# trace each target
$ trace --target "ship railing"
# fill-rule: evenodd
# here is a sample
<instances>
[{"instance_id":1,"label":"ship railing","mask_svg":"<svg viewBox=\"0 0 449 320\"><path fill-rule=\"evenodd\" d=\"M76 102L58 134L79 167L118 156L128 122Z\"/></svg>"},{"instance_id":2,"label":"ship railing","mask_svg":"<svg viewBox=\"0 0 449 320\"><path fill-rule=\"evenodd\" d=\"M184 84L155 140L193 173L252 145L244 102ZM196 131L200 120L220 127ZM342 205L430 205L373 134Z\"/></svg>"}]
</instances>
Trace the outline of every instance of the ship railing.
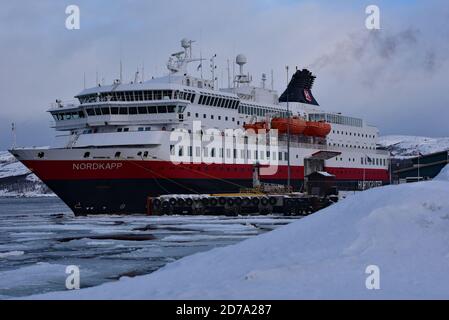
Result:
<instances>
[{"instance_id":1,"label":"ship railing","mask_svg":"<svg viewBox=\"0 0 449 320\"><path fill-rule=\"evenodd\" d=\"M55 109L66 108L75 108L79 106L81 104L77 101L79 100L66 100L64 101L60 100L56 100L56 102L50 103L50 108L51 110Z\"/></svg>"},{"instance_id":2,"label":"ship railing","mask_svg":"<svg viewBox=\"0 0 449 320\"><path fill-rule=\"evenodd\" d=\"M290 144L291 147L301 148L308 149L315 149L325 151L342 151L357 152L355 151L363 152L368 154L385 155L389 155L389 152L384 150L370 149L363 149L347 147L327 146L329 145L314 143L308 143L291 141ZM281 140L280 139L278 145L281 146L286 146L288 142Z\"/></svg>"}]
</instances>

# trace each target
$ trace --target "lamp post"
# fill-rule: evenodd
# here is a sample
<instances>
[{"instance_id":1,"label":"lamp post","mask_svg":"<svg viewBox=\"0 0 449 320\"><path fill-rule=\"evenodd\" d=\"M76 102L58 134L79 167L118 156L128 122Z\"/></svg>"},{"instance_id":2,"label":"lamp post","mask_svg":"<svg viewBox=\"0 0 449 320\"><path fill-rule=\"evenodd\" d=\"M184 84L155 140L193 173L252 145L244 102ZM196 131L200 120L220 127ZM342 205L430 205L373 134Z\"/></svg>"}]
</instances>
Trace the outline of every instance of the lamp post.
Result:
<instances>
[{"instance_id":1,"label":"lamp post","mask_svg":"<svg viewBox=\"0 0 449 320\"><path fill-rule=\"evenodd\" d=\"M417 158L418 162L418 183L421 179L420 178L420 158L421 154L418 150L418 160Z\"/></svg>"},{"instance_id":2,"label":"lamp post","mask_svg":"<svg viewBox=\"0 0 449 320\"><path fill-rule=\"evenodd\" d=\"M390 151L389 153L389 174L390 186L392 183L392 155Z\"/></svg>"}]
</instances>

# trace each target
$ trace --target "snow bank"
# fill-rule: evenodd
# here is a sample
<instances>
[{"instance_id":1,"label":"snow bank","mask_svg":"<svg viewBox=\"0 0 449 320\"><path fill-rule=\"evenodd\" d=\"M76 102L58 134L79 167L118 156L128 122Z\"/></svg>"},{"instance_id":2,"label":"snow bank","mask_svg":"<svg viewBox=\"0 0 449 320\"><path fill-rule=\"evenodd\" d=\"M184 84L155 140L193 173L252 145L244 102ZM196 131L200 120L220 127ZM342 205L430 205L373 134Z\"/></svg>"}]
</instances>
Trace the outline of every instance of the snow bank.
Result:
<instances>
[{"instance_id":1,"label":"snow bank","mask_svg":"<svg viewBox=\"0 0 449 320\"><path fill-rule=\"evenodd\" d=\"M369 299L382 299L449 298L449 199L447 195L449 180L441 180L378 188L359 193L313 215L276 230L234 245L190 256L177 261L149 275L132 278L123 278L116 282L77 291L53 293L30 297L34 299L262 299L350 299L354 298ZM369 264L380 267L380 290L367 290L365 283L368 275L364 272Z\"/></svg>"},{"instance_id":2,"label":"snow bank","mask_svg":"<svg viewBox=\"0 0 449 320\"><path fill-rule=\"evenodd\" d=\"M449 165L446 165L441 171L433 180L436 181L449 181Z\"/></svg>"}]
</instances>

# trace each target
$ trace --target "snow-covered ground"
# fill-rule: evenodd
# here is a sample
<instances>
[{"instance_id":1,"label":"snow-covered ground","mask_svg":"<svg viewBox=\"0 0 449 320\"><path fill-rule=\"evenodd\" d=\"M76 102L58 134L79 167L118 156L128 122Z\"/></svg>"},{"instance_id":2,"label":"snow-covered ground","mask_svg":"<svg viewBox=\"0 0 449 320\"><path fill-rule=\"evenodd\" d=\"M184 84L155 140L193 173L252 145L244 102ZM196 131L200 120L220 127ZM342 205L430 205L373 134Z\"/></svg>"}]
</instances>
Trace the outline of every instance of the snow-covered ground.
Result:
<instances>
[{"instance_id":1,"label":"snow-covered ground","mask_svg":"<svg viewBox=\"0 0 449 320\"><path fill-rule=\"evenodd\" d=\"M34 299L213 299L324 299L342 298L381 299L401 298L408 299L427 298L449 299L449 199L446 194L449 187L449 165L442 172L437 179L431 181L378 188L359 193L313 215L273 231L228 247L220 248L181 259L149 275L132 278L122 278L116 282L81 290L30 297ZM380 290L368 290L366 286L366 268L373 265L379 268Z\"/></svg>"},{"instance_id":2,"label":"snow-covered ground","mask_svg":"<svg viewBox=\"0 0 449 320\"><path fill-rule=\"evenodd\" d=\"M391 151L394 157L399 158L416 157L418 154L418 152L424 155L433 153L443 151L449 150L449 138L434 138L414 136L391 135L389 136L384 136L379 138L379 145Z\"/></svg>"}]
</instances>

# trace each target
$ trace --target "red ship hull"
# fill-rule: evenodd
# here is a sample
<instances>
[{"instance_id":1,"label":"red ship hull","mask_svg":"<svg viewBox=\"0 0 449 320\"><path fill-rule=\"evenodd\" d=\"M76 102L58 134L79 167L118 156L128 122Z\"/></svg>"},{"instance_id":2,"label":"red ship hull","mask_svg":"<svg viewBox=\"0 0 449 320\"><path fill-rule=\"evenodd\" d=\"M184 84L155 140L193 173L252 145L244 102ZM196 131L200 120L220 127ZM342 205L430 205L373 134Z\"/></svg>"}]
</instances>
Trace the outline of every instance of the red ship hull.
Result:
<instances>
[{"instance_id":1,"label":"red ship hull","mask_svg":"<svg viewBox=\"0 0 449 320\"><path fill-rule=\"evenodd\" d=\"M108 161L30 160L22 162L34 173L71 208L76 215L93 214L135 214L147 212L147 197L169 194L203 194L237 192L242 188L247 188L252 186L253 165L225 164L213 164L209 165L193 164L176 165L170 162L156 161ZM388 183L389 175L387 170L377 169L335 168L325 168L328 172L335 175L340 188L351 190L359 188L361 181L374 181L384 184ZM276 174L268 176L261 176L261 182L281 184L287 184L287 166L279 166ZM304 166L292 166L291 171L291 180L293 187L297 190L301 190L304 179Z\"/></svg>"}]
</instances>

